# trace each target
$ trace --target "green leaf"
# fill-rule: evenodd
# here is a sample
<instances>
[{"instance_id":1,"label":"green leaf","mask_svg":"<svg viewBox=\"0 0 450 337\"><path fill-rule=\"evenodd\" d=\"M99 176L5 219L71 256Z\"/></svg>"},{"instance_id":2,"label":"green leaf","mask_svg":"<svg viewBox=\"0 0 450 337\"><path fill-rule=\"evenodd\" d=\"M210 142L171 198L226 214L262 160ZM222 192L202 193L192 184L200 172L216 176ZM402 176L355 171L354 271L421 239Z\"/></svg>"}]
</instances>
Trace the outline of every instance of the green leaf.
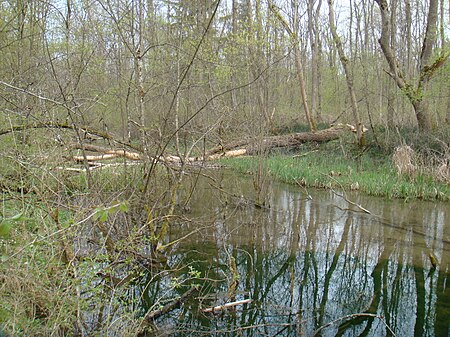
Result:
<instances>
[{"instance_id":1,"label":"green leaf","mask_svg":"<svg viewBox=\"0 0 450 337\"><path fill-rule=\"evenodd\" d=\"M98 220L102 222L103 222L107 221L109 213L107 210L103 210L99 212L99 216Z\"/></svg>"},{"instance_id":2,"label":"green leaf","mask_svg":"<svg viewBox=\"0 0 450 337\"><path fill-rule=\"evenodd\" d=\"M97 208L94 217L94 219L99 221L101 222L105 222L108 218L108 210L106 210L102 208Z\"/></svg>"},{"instance_id":3,"label":"green leaf","mask_svg":"<svg viewBox=\"0 0 450 337\"><path fill-rule=\"evenodd\" d=\"M14 216L6 219L4 220L19 221L25 220L25 217L23 216L23 212L21 212Z\"/></svg>"},{"instance_id":4,"label":"green leaf","mask_svg":"<svg viewBox=\"0 0 450 337\"><path fill-rule=\"evenodd\" d=\"M0 237L7 238L13 226L13 223L16 222L27 220L26 216L25 218L23 212L21 212L11 217L2 219L0 223Z\"/></svg>"},{"instance_id":5,"label":"green leaf","mask_svg":"<svg viewBox=\"0 0 450 337\"><path fill-rule=\"evenodd\" d=\"M12 228L12 222L10 221L5 220L0 223L0 237L6 238L8 237L10 232Z\"/></svg>"},{"instance_id":6,"label":"green leaf","mask_svg":"<svg viewBox=\"0 0 450 337\"><path fill-rule=\"evenodd\" d=\"M120 211L125 213L129 211L129 208L127 203L126 202L122 202L121 204L120 202L119 209Z\"/></svg>"}]
</instances>

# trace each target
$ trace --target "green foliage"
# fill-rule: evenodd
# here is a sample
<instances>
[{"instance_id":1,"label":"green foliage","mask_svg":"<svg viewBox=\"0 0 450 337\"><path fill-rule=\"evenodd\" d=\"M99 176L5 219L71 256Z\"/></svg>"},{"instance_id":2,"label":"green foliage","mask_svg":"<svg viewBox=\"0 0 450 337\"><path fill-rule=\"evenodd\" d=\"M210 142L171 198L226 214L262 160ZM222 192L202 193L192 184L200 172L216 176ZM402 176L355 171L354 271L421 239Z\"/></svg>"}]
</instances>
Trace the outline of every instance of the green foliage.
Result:
<instances>
[{"instance_id":1,"label":"green foliage","mask_svg":"<svg viewBox=\"0 0 450 337\"><path fill-rule=\"evenodd\" d=\"M123 212L124 213L128 212L129 208L129 204L125 201L123 202L117 202L112 205L113 206L105 207L100 207L95 209L94 219L99 221L101 222L105 222L107 221L109 216L112 214L119 212Z\"/></svg>"}]
</instances>

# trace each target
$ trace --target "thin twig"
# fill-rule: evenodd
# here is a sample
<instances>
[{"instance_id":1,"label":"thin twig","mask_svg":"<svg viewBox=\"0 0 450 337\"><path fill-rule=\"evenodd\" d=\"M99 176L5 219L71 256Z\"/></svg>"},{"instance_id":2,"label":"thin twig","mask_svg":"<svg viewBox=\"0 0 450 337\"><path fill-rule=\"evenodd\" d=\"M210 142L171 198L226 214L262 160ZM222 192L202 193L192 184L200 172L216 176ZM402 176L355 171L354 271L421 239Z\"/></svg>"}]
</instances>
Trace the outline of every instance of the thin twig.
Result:
<instances>
[{"instance_id":1,"label":"thin twig","mask_svg":"<svg viewBox=\"0 0 450 337\"><path fill-rule=\"evenodd\" d=\"M341 188L343 192L343 195L338 193L332 189L330 190L336 195L342 197L345 201L354 206L358 208L364 212L368 214L372 214L369 210L354 202L348 199L344 188L343 187L341 183L330 175L328 174L324 174L338 184Z\"/></svg>"},{"instance_id":2,"label":"thin twig","mask_svg":"<svg viewBox=\"0 0 450 337\"><path fill-rule=\"evenodd\" d=\"M350 200L346 197L345 192L344 195L337 193L335 190L331 189L332 192L336 195L343 198L345 201L354 206L358 208L363 211L363 212L368 214L372 214L371 212L362 206Z\"/></svg>"}]
</instances>

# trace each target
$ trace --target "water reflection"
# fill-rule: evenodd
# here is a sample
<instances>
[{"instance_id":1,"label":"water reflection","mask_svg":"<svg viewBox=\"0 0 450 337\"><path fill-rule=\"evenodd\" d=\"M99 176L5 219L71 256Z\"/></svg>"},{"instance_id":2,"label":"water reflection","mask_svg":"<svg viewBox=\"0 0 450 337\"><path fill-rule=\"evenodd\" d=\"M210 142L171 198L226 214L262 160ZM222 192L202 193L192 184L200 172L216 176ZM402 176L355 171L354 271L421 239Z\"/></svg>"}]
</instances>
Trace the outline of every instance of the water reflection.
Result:
<instances>
[{"instance_id":1,"label":"water reflection","mask_svg":"<svg viewBox=\"0 0 450 337\"><path fill-rule=\"evenodd\" d=\"M173 334L200 335L235 335L239 333L248 336L270 335L297 336L390 336L388 325L397 336L448 336L450 321L450 294L448 282L450 249L450 231L448 227L449 205L419 202L390 201L350 194L348 198L370 210L369 215L331 191L306 191L299 188L273 183L268 190L269 210L252 206L252 179L220 175L213 185L219 185L228 192L222 193L206 179L200 182L190 201L192 212L189 216L211 223L209 227L177 245L171 253L169 263L178 272L180 279L194 270L201 272L199 301L193 301L159 320L157 325L168 327ZM201 313L199 309L224 303L231 300L249 298L254 302L239 307L234 311L214 315ZM148 291L146 310L154 298L165 289L172 289L173 285L154 282L146 285ZM187 221L171 228L170 239L173 240L196 229L197 224ZM237 275L230 270L231 258L236 261ZM236 290L230 295L230 283L238 280ZM176 291L181 294L190 286L183 283ZM429 256L437 258L438 264L434 267ZM180 192L180 200L191 193Z\"/></svg>"}]
</instances>

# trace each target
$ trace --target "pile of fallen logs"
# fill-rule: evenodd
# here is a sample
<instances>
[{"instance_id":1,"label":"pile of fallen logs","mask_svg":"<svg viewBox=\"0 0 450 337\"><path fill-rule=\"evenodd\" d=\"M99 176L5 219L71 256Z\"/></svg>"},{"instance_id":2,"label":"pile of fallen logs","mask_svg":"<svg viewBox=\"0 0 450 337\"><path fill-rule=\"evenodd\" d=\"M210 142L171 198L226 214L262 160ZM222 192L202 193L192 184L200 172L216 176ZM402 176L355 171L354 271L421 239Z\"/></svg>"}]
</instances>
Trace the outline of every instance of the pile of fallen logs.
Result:
<instances>
[{"instance_id":1,"label":"pile of fallen logs","mask_svg":"<svg viewBox=\"0 0 450 337\"><path fill-rule=\"evenodd\" d=\"M82 150L82 155L74 155L69 158L75 162L85 164L83 168L59 168L68 170L79 171L87 168L92 169L120 165L120 163L112 163L106 164L103 162L118 158L124 158L128 161L135 162L139 162L147 159L172 165L202 163L225 157L234 157L248 155L254 155L260 153L265 153L276 148L295 147L308 142L322 143L337 139L347 131L355 132L356 128L348 124L338 124L326 129L313 132L304 132L254 138L250 137L236 141L213 147L200 156L183 158L175 155L161 155L156 158L146 157L143 152L136 149L123 142L117 142L112 134L98 131L92 129L87 127L78 127L78 130L101 139L107 140L109 144L118 144L119 147L104 147L82 142L73 143L69 145L69 149L75 149ZM8 133L30 129L44 128L61 129L71 129L75 131L75 127L65 124L47 123L39 124L14 126L4 130L0 130L0 136Z\"/></svg>"},{"instance_id":2,"label":"pile of fallen logs","mask_svg":"<svg viewBox=\"0 0 450 337\"><path fill-rule=\"evenodd\" d=\"M252 155L269 151L275 148L290 147L295 147L308 142L322 143L337 139L348 130L353 131L354 127L350 125L338 124L327 129L314 132L309 132L295 133L284 135L268 136L261 139L249 138L237 141L233 141L226 144L214 147L205 152L203 156L182 158L174 155L159 156L158 161L170 164L178 164L183 163L192 164L202 162L210 161L225 157L235 157L247 155ZM143 154L138 152L121 149L116 149L106 148L89 144L75 144L71 146L77 149L97 153L97 155L73 156L73 159L78 162L88 161L90 163L108 160L120 157L133 161L139 161L143 160Z\"/></svg>"}]
</instances>

